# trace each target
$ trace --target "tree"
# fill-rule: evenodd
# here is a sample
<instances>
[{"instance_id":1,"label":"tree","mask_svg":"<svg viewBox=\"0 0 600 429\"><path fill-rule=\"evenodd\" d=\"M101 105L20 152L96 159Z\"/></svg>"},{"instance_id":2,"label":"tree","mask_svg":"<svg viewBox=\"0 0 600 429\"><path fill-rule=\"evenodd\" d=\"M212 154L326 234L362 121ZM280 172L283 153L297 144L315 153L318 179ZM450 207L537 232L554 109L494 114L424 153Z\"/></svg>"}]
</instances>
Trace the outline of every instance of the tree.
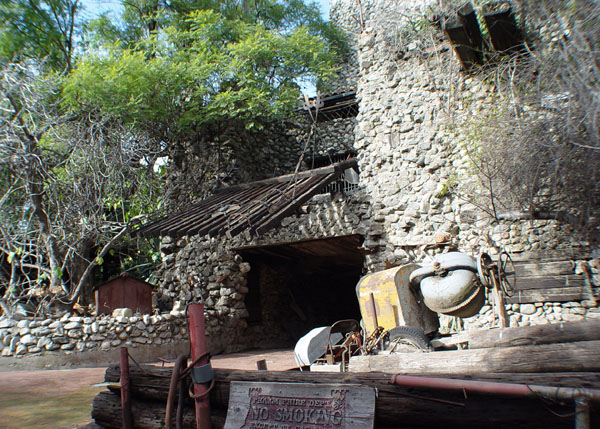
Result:
<instances>
[{"instance_id":1,"label":"tree","mask_svg":"<svg viewBox=\"0 0 600 429\"><path fill-rule=\"evenodd\" d=\"M263 23L232 19L212 10L200 10L189 15L185 20L161 29L159 35L138 41L133 45L117 43L107 46L83 60L73 71L65 89L66 102L73 108L94 108L146 132L165 143L164 155L168 157L169 194L177 197L169 199L173 206L189 203L201 183L211 182L211 186L218 186L214 181L222 172L221 156L222 152L233 153L260 148L260 130L287 117L297 104L300 94L298 82L331 78L336 68L336 46L323 36L313 34L308 26L277 30L270 29ZM180 190L191 197L184 200L179 198ZM233 137L223 139L224 145L216 140L225 135ZM216 159L204 168L203 160ZM241 131L247 138L238 139ZM192 172L188 159L194 166Z\"/></svg>"},{"instance_id":2,"label":"tree","mask_svg":"<svg viewBox=\"0 0 600 429\"><path fill-rule=\"evenodd\" d=\"M60 105L61 78L40 75L37 68L9 64L1 73L0 149L2 168L0 183L0 274L4 301L13 304L22 299L44 304L59 300L68 305L73 305L81 295L89 293L94 268L102 264L104 257L127 232L137 214L154 210L156 206L159 182L151 167L153 154L152 140L90 111L66 112Z\"/></svg>"},{"instance_id":3,"label":"tree","mask_svg":"<svg viewBox=\"0 0 600 429\"><path fill-rule=\"evenodd\" d=\"M310 35L305 26L284 34L270 31L261 24L250 24L237 20L229 20L214 11L200 11L192 14L187 20L189 31L168 27L161 38L153 38L140 42L133 48L110 47L109 51L89 56L81 61L70 76L65 89L66 102L75 109L92 106L145 130L158 130L160 137L166 141L219 121L236 120L244 122L248 128L258 125L259 119L266 120L283 117L290 112L300 94L296 82L301 78L331 77L334 67L334 55L321 38Z\"/></svg>"},{"instance_id":4,"label":"tree","mask_svg":"<svg viewBox=\"0 0 600 429\"><path fill-rule=\"evenodd\" d=\"M73 56L79 3L72 0L2 2L4 16L17 18L18 31L3 26L0 35L9 42L0 61L0 164L0 303L8 310L20 300L36 301L39 310L51 302L73 306L77 301L86 304L95 276L119 272L105 263L136 266L147 263L154 255L127 234L140 214L154 212L163 204L164 167L155 172L157 158L174 153L188 142L217 133L221 124L237 124L243 129L258 129L267 121L287 116L298 98L297 79L333 76L336 45L326 36L328 26L318 20L303 2L293 0L172 2L133 0L125 2L125 20L118 25L109 24L104 16L90 23L85 34L86 48L79 57ZM34 16L32 30L24 24L28 16ZM49 32L38 38L33 30Z\"/></svg>"},{"instance_id":5,"label":"tree","mask_svg":"<svg viewBox=\"0 0 600 429\"><path fill-rule=\"evenodd\" d=\"M262 24L268 31L281 32L293 30L301 26L308 28L310 33L323 38L340 52L346 49L341 31L333 24L322 19L319 12L319 7L314 2L306 3L301 0L174 0L170 1L154 0L123 0L123 11L120 20L106 14L91 22L86 29L87 36L92 45L119 41L131 47L137 42L150 37L170 26L183 30L189 29L188 15L197 11L210 11L220 14L225 20L238 21L250 24Z\"/></svg>"},{"instance_id":6,"label":"tree","mask_svg":"<svg viewBox=\"0 0 600 429\"><path fill-rule=\"evenodd\" d=\"M64 71L70 70L74 56L75 40L78 31L77 16L81 6L79 0L0 0L0 21L2 25L0 29L0 59L6 62L22 62L27 59L45 60L43 64L55 70Z\"/></svg>"}]
</instances>

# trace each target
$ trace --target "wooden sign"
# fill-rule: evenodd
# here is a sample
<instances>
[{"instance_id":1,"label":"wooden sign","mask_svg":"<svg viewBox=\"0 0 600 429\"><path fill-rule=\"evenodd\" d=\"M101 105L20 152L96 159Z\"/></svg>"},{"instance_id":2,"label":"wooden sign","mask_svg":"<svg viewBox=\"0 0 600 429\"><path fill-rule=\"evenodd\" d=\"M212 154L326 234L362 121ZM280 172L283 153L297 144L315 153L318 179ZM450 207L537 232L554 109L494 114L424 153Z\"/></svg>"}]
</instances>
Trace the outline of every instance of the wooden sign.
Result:
<instances>
[{"instance_id":1,"label":"wooden sign","mask_svg":"<svg viewBox=\"0 0 600 429\"><path fill-rule=\"evenodd\" d=\"M248 382L231 382L229 404L225 429L329 429L352 428L373 428L375 401L375 388L356 385L342 384L278 383Z\"/></svg>"}]
</instances>

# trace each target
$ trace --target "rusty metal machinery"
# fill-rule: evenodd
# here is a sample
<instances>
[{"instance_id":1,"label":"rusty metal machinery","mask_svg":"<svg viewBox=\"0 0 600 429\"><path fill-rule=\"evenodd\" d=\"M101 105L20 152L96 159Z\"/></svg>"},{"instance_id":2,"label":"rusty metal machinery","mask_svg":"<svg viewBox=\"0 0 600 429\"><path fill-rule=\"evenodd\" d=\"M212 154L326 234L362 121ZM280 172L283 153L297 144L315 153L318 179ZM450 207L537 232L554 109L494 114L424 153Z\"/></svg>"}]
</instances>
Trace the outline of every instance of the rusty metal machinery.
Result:
<instances>
[{"instance_id":1,"label":"rusty metal machinery","mask_svg":"<svg viewBox=\"0 0 600 429\"><path fill-rule=\"evenodd\" d=\"M480 254L477 263L477 269L480 280L483 286L489 289L493 299L491 300L494 307L494 312L495 316L498 320L499 326L503 328L509 326L510 321L506 312L505 305L505 296L511 296L516 288L516 272L511 256L505 251L501 251L498 257L498 261L494 262L489 254L485 253Z\"/></svg>"}]
</instances>

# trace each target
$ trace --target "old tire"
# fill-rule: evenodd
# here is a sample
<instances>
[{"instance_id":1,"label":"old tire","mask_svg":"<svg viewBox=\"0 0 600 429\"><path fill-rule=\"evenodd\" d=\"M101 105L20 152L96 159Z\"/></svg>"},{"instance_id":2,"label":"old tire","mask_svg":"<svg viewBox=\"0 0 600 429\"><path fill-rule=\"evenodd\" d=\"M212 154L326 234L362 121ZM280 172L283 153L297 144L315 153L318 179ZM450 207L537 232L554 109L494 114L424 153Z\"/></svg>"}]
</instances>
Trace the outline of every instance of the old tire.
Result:
<instances>
[{"instance_id":1,"label":"old tire","mask_svg":"<svg viewBox=\"0 0 600 429\"><path fill-rule=\"evenodd\" d=\"M390 330L388 334L388 338L386 342L386 348L390 353L399 352L422 351L431 351L429 340L422 330L418 328L410 326L400 326Z\"/></svg>"}]
</instances>

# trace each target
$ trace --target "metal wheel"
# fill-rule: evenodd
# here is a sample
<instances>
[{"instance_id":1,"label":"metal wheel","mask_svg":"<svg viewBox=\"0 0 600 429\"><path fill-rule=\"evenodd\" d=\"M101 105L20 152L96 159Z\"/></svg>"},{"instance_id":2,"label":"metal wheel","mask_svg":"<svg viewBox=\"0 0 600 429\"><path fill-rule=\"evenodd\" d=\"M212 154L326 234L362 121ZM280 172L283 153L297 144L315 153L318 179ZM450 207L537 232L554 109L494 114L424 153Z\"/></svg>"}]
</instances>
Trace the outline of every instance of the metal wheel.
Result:
<instances>
[{"instance_id":1,"label":"metal wheel","mask_svg":"<svg viewBox=\"0 0 600 429\"><path fill-rule=\"evenodd\" d=\"M488 254L484 252L479 255L477 262L477 269L479 277L481 283L484 287L489 288L493 287L492 275L493 274L490 268L493 262L491 258Z\"/></svg>"},{"instance_id":2,"label":"metal wheel","mask_svg":"<svg viewBox=\"0 0 600 429\"><path fill-rule=\"evenodd\" d=\"M514 264L509 254L505 250L499 254L498 268L497 266L499 284L501 288L507 296L512 296L516 287L516 272Z\"/></svg>"}]
</instances>

